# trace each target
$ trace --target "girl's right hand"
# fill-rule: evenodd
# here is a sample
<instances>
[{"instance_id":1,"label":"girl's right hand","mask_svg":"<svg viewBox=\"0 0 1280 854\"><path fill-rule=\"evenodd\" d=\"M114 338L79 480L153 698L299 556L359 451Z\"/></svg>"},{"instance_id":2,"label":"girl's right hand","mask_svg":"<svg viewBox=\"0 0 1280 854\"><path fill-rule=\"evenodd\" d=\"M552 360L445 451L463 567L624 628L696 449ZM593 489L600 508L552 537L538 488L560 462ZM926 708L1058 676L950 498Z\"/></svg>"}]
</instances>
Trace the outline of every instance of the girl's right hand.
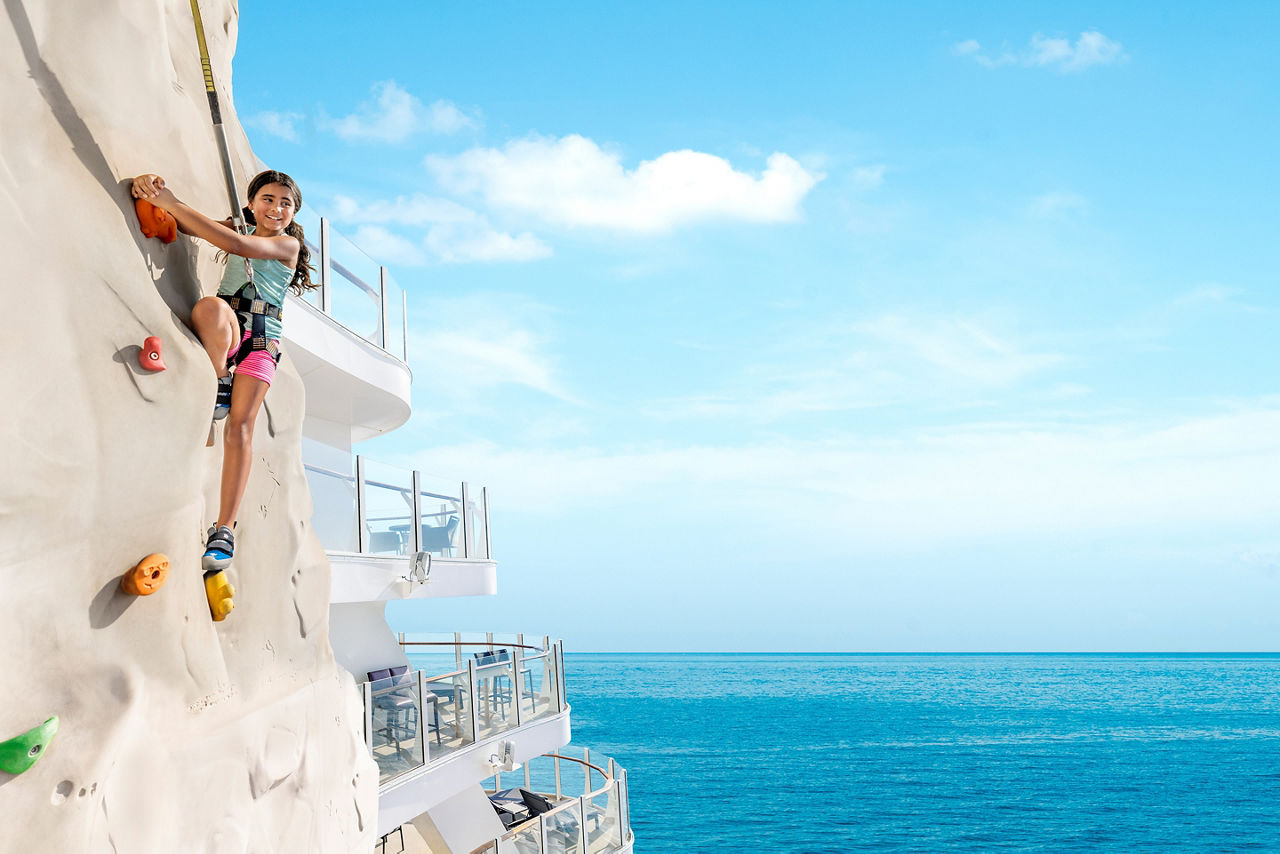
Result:
<instances>
[{"instance_id":1,"label":"girl's right hand","mask_svg":"<svg viewBox=\"0 0 1280 854\"><path fill-rule=\"evenodd\" d=\"M134 178L131 190L134 198L149 199L156 198L165 187L164 179L159 175L147 173Z\"/></svg>"}]
</instances>

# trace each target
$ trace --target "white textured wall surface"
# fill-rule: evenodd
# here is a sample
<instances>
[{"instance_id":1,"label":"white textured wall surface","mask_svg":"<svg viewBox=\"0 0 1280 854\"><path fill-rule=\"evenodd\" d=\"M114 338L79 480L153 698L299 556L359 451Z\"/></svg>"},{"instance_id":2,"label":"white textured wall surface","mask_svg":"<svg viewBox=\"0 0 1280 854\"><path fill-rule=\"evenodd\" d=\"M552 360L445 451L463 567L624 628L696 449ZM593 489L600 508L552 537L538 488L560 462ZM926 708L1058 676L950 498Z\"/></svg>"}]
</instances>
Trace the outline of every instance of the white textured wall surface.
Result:
<instances>
[{"instance_id":1,"label":"white textured wall surface","mask_svg":"<svg viewBox=\"0 0 1280 854\"><path fill-rule=\"evenodd\" d=\"M5 362L0 427L0 636L0 741L57 714L62 728L37 765L18 777L0 773L0 852L367 852L374 843L378 775L361 742L359 700L349 675L336 666L328 642L329 566L309 523L311 507L299 454L304 387L286 355L256 427L253 470L240 516L236 565L237 608L223 624L210 621L199 569L204 530L215 517L222 448L205 448L215 374L186 324L195 299L215 291L219 270L212 249L183 236L170 247L140 236L127 187L131 175L158 171L181 198L220 218L228 209L204 91L189 4L184 0L136 0L121 4L3 0L0 30L0 218L6 309L0 313L0 352ZM255 162L230 103L230 62L236 35L236 6L229 0L202 0L206 29L242 190ZM150 552L166 552L173 564L166 586L148 598L129 597L117 590L121 574ZM150 334L162 338L167 371L146 374L135 364L139 344Z\"/></svg>"}]
</instances>

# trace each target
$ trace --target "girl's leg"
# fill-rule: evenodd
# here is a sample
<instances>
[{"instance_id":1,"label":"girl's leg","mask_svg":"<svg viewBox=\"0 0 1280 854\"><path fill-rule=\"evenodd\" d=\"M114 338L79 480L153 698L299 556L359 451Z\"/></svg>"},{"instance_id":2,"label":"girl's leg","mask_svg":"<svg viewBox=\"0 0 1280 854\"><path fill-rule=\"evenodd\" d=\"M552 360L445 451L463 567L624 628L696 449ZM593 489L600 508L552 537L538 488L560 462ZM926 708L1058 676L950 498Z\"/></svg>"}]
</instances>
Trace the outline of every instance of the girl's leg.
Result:
<instances>
[{"instance_id":1,"label":"girl's leg","mask_svg":"<svg viewBox=\"0 0 1280 854\"><path fill-rule=\"evenodd\" d=\"M222 471L219 517L215 525L233 527L247 483L252 461L252 439L255 421L270 384L254 376L236 373L232 388L231 409L225 425L224 457Z\"/></svg>"},{"instance_id":2,"label":"girl's leg","mask_svg":"<svg viewBox=\"0 0 1280 854\"><path fill-rule=\"evenodd\" d=\"M231 348L239 331L238 322L234 312L226 302L216 297L204 297L197 302L192 311L192 326L205 349L218 376L223 377L228 375L229 371L226 365L228 352Z\"/></svg>"}]
</instances>

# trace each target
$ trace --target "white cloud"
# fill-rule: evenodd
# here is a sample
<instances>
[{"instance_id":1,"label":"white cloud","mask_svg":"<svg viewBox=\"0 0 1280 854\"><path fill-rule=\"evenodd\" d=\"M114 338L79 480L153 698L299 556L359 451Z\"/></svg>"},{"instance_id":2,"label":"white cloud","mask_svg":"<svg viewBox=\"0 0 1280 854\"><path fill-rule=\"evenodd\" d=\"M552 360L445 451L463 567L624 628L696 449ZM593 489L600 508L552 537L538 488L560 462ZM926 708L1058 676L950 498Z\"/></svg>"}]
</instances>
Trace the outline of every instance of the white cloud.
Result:
<instances>
[{"instance_id":1,"label":"white cloud","mask_svg":"<svg viewBox=\"0 0 1280 854\"><path fill-rule=\"evenodd\" d=\"M1065 355L1035 351L997 331L997 320L967 317L888 314L855 323L833 322L825 328L809 328L796 340L780 342L759 365L750 366L727 388L716 392L660 401L649 408L652 415L677 418L729 417L771 421L812 413L851 411L899 405L972 406L989 394L1023 385L1066 361Z\"/></svg>"},{"instance_id":2,"label":"white cloud","mask_svg":"<svg viewBox=\"0 0 1280 854\"><path fill-rule=\"evenodd\" d=\"M351 239L365 254L383 264L413 266L421 266L427 262L427 257L421 248L412 241L393 233L378 225L366 225L358 228Z\"/></svg>"},{"instance_id":3,"label":"white cloud","mask_svg":"<svg viewBox=\"0 0 1280 854\"><path fill-rule=\"evenodd\" d=\"M628 171L618 153L606 151L590 139L573 134L559 139L532 138L510 142L503 149L477 148L455 156L428 156L425 163L443 185L455 192L481 195L491 207L535 216L560 225L608 228L636 232L662 232L687 223L715 220L741 220L759 222L780 222L798 219L801 199L825 176L809 172L790 156L778 152L768 157L765 171L758 177L735 170L727 160L710 154L688 150L667 152Z\"/></svg>"},{"instance_id":4,"label":"white cloud","mask_svg":"<svg viewBox=\"0 0 1280 854\"><path fill-rule=\"evenodd\" d=\"M886 166L882 164L854 168L852 176L854 187L860 190L868 190L877 188L883 184Z\"/></svg>"},{"instance_id":5,"label":"white cloud","mask_svg":"<svg viewBox=\"0 0 1280 854\"><path fill-rule=\"evenodd\" d=\"M417 194L389 200L378 200L362 203L348 196L340 195L334 198L333 215L334 221L359 224L354 240L367 254L376 258L410 266L421 266L432 261L451 264L479 262L521 262L541 259L553 255L552 248L530 233L511 234L494 228L484 215L451 200ZM390 230L386 225L402 229L428 227L415 239L407 238Z\"/></svg>"},{"instance_id":6,"label":"white cloud","mask_svg":"<svg viewBox=\"0 0 1280 854\"><path fill-rule=\"evenodd\" d=\"M261 130L273 136L292 142L299 142L299 137L297 127L297 123L304 118L304 114L293 112L264 111L248 117L244 121L245 125Z\"/></svg>"},{"instance_id":7,"label":"white cloud","mask_svg":"<svg viewBox=\"0 0 1280 854\"><path fill-rule=\"evenodd\" d=\"M1063 72L1077 72L1093 66L1112 64L1127 59L1122 44L1095 30L1083 32L1073 45L1067 38L1050 38L1038 33L1033 35L1026 49L1016 52L1004 45L997 54L984 53L978 40L969 39L954 44L952 50L955 55L970 57L985 67L993 68L1014 64L1030 67L1044 67Z\"/></svg>"},{"instance_id":8,"label":"white cloud","mask_svg":"<svg viewBox=\"0 0 1280 854\"><path fill-rule=\"evenodd\" d=\"M431 451L432 465L464 471L502 494L504 508L530 513L564 513L621 501L659 504L670 519L692 512L709 531L726 519L768 520L771 542L803 544L807 551L868 546L902 551L937 543L1070 534L1081 539L1125 531L1185 532L1190 529L1271 530L1280 502L1280 410L1264 409L1155 422L1081 426L1065 425L971 424L918 432L889 439L847 438L817 442L787 440L732 446L705 445L613 451L583 446L566 450L524 449L478 443Z\"/></svg>"},{"instance_id":9,"label":"white cloud","mask_svg":"<svg viewBox=\"0 0 1280 854\"><path fill-rule=\"evenodd\" d=\"M372 88L373 100L362 103L354 113L340 118L326 118L322 123L343 139L350 141L366 141L392 143L403 142L412 136L424 133L451 134L466 128L479 126L478 119L461 111L456 105L444 100L437 100L429 106L391 80L374 84Z\"/></svg>"},{"instance_id":10,"label":"white cloud","mask_svg":"<svg viewBox=\"0 0 1280 854\"><path fill-rule=\"evenodd\" d=\"M391 224L403 226L416 226L441 223L470 223L482 219L479 213L452 200L420 194L409 196L400 196L393 200L375 200L363 203L345 195L334 196L332 218L340 222Z\"/></svg>"},{"instance_id":11,"label":"white cloud","mask_svg":"<svg viewBox=\"0 0 1280 854\"><path fill-rule=\"evenodd\" d=\"M1028 209L1031 215L1038 218L1050 218L1064 214L1074 210L1082 210L1088 206L1088 200L1082 195L1069 191L1054 191L1039 195L1032 200Z\"/></svg>"},{"instance_id":12,"label":"white cloud","mask_svg":"<svg viewBox=\"0 0 1280 854\"><path fill-rule=\"evenodd\" d=\"M519 262L537 260L549 257L553 254L551 248L533 235L527 232L515 235L485 227L471 227L459 225L439 225L430 229L425 239L425 244L435 257L445 263L494 262L500 261Z\"/></svg>"},{"instance_id":13,"label":"white cloud","mask_svg":"<svg viewBox=\"0 0 1280 854\"><path fill-rule=\"evenodd\" d=\"M579 402L566 389L557 374L554 357L548 353L551 343L548 334L536 330L550 325L545 307L516 294L474 294L463 297L431 299L420 317L411 322L411 353L430 354L431 371L415 374L415 384L430 388L429 398L436 401L447 399L451 406L465 408L473 399L493 399L492 388L506 385L522 386L570 403Z\"/></svg>"}]
</instances>

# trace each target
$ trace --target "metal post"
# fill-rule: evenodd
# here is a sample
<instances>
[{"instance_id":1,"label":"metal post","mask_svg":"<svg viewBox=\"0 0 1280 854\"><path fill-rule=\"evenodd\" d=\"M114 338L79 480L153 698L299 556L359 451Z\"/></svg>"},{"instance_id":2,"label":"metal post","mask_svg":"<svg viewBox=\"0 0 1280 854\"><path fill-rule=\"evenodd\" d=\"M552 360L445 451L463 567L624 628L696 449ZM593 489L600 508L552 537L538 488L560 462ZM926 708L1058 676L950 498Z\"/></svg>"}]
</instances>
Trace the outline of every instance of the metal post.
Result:
<instances>
[{"instance_id":1,"label":"metal post","mask_svg":"<svg viewBox=\"0 0 1280 854\"><path fill-rule=\"evenodd\" d=\"M568 708L567 699L566 679L563 652L563 641L557 642L558 651L557 656L558 660L557 667L559 690L560 711L564 711Z\"/></svg>"},{"instance_id":2,"label":"metal post","mask_svg":"<svg viewBox=\"0 0 1280 854\"><path fill-rule=\"evenodd\" d=\"M592 791L591 780L590 753L590 749L584 747L583 752L583 766L585 774L585 785L584 792L588 792Z\"/></svg>"},{"instance_id":3,"label":"metal post","mask_svg":"<svg viewBox=\"0 0 1280 854\"><path fill-rule=\"evenodd\" d=\"M356 456L357 504L357 519L358 529L357 533L358 551L363 554L367 552L369 539L366 521L367 507L365 475L365 465L363 455Z\"/></svg>"},{"instance_id":4,"label":"metal post","mask_svg":"<svg viewBox=\"0 0 1280 854\"><path fill-rule=\"evenodd\" d=\"M413 517L410 542L412 554L422 551L421 491L421 473L415 469L412 473L412 511Z\"/></svg>"},{"instance_id":5,"label":"metal post","mask_svg":"<svg viewBox=\"0 0 1280 854\"><path fill-rule=\"evenodd\" d=\"M408 364L407 342L408 338L407 305L407 292L402 291L402 361Z\"/></svg>"},{"instance_id":6,"label":"metal post","mask_svg":"<svg viewBox=\"0 0 1280 854\"><path fill-rule=\"evenodd\" d=\"M402 649L405 644L406 636L405 632L402 631L398 633L398 642Z\"/></svg>"},{"instance_id":7,"label":"metal post","mask_svg":"<svg viewBox=\"0 0 1280 854\"><path fill-rule=\"evenodd\" d=\"M586 826L587 816L587 797L584 795L578 797L580 809L579 823L580 851L584 852L588 852L588 835Z\"/></svg>"},{"instance_id":8,"label":"metal post","mask_svg":"<svg viewBox=\"0 0 1280 854\"><path fill-rule=\"evenodd\" d=\"M469 718L473 743L479 740L479 725L477 695L477 681L476 662L474 658L467 661L468 695L470 699L469 706Z\"/></svg>"},{"instance_id":9,"label":"metal post","mask_svg":"<svg viewBox=\"0 0 1280 854\"><path fill-rule=\"evenodd\" d=\"M364 719L365 739L366 745L372 756L373 750L372 738L373 732L373 714L372 689L370 681L362 683L362 689L364 708Z\"/></svg>"},{"instance_id":10,"label":"metal post","mask_svg":"<svg viewBox=\"0 0 1280 854\"><path fill-rule=\"evenodd\" d=\"M455 657L456 661L456 669L462 669L461 639L461 632L455 632L454 635Z\"/></svg>"},{"instance_id":11,"label":"metal post","mask_svg":"<svg viewBox=\"0 0 1280 854\"><path fill-rule=\"evenodd\" d=\"M556 754L554 758L555 780L556 785L555 787L556 797L558 798L562 797L561 770L561 760L559 754Z\"/></svg>"},{"instance_id":12,"label":"metal post","mask_svg":"<svg viewBox=\"0 0 1280 854\"><path fill-rule=\"evenodd\" d=\"M420 670L415 670L417 677L418 709L418 722L417 733L422 745L423 757L423 765L429 764L430 759L429 738L426 737L426 710L427 703L425 698L427 693L425 686L425 674Z\"/></svg>"},{"instance_id":13,"label":"metal post","mask_svg":"<svg viewBox=\"0 0 1280 854\"><path fill-rule=\"evenodd\" d=\"M526 789L532 789L531 774L531 768L532 758L524 763L524 781Z\"/></svg>"},{"instance_id":14,"label":"metal post","mask_svg":"<svg viewBox=\"0 0 1280 854\"><path fill-rule=\"evenodd\" d=\"M462 549L461 557L465 558L469 557L471 528L470 517L470 513L468 503L468 486L466 482L461 482L460 491L462 508L461 517L461 527Z\"/></svg>"},{"instance_id":15,"label":"metal post","mask_svg":"<svg viewBox=\"0 0 1280 854\"><path fill-rule=\"evenodd\" d=\"M523 682L521 678L522 651L521 644L512 647L512 693L514 702L516 727L522 726L521 695Z\"/></svg>"},{"instance_id":16,"label":"metal post","mask_svg":"<svg viewBox=\"0 0 1280 854\"><path fill-rule=\"evenodd\" d=\"M487 487L482 487L482 505L485 537L484 546L484 553L483 558L491 560L492 558L490 525L489 516L489 504L488 500Z\"/></svg>"},{"instance_id":17,"label":"metal post","mask_svg":"<svg viewBox=\"0 0 1280 854\"><path fill-rule=\"evenodd\" d=\"M550 852L549 844L547 822L545 813L539 815L540 847L540 852Z\"/></svg>"},{"instance_id":18,"label":"metal post","mask_svg":"<svg viewBox=\"0 0 1280 854\"><path fill-rule=\"evenodd\" d=\"M625 814L625 818L620 829L622 834L621 839L623 845L627 843L627 838L630 828L629 782L626 769L623 768L621 778L621 792L620 803Z\"/></svg>"},{"instance_id":19,"label":"metal post","mask_svg":"<svg viewBox=\"0 0 1280 854\"><path fill-rule=\"evenodd\" d=\"M331 249L329 229L329 224L327 218L321 216L320 225L320 254L321 310L326 314L331 314Z\"/></svg>"},{"instance_id":20,"label":"metal post","mask_svg":"<svg viewBox=\"0 0 1280 854\"><path fill-rule=\"evenodd\" d=\"M385 266L380 266L379 299L379 345L385 352L387 348L387 341L388 311L387 306L388 274Z\"/></svg>"}]
</instances>

